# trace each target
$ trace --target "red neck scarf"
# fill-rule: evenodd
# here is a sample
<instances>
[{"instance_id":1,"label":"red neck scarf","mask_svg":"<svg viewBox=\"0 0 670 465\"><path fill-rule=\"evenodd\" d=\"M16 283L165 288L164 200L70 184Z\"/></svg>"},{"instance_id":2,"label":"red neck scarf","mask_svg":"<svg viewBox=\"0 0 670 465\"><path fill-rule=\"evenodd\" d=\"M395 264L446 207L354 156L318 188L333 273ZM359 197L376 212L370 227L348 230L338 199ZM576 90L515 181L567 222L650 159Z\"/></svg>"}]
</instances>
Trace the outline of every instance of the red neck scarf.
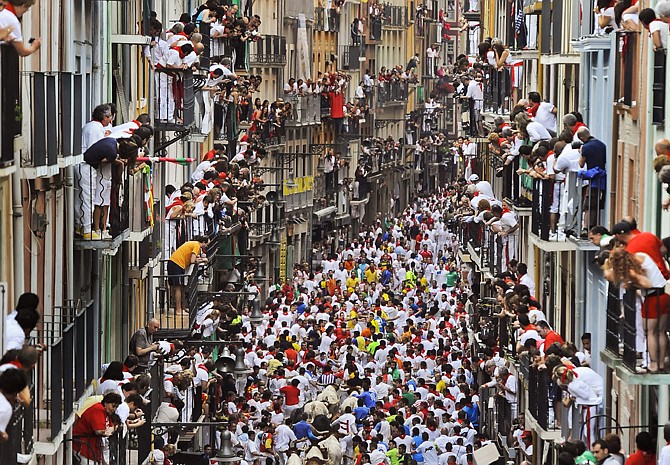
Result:
<instances>
[{"instance_id":1,"label":"red neck scarf","mask_svg":"<svg viewBox=\"0 0 670 465\"><path fill-rule=\"evenodd\" d=\"M18 16L16 13L15 7L11 3L7 3L4 8L9 11L13 14L18 18Z\"/></svg>"},{"instance_id":2,"label":"red neck scarf","mask_svg":"<svg viewBox=\"0 0 670 465\"><path fill-rule=\"evenodd\" d=\"M186 54L185 54L180 46L173 46L172 49L177 51L178 52L181 59L185 58Z\"/></svg>"},{"instance_id":3,"label":"red neck scarf","mask_svg":"<svg viewBox=\"0 0 670 465\"><path fill-rule=\"evenodd\" d=\"M540 105L540 103L537 103L530 107L529 107L527 111L530 116L535 117Z\"/></svg>"}]
</instances>

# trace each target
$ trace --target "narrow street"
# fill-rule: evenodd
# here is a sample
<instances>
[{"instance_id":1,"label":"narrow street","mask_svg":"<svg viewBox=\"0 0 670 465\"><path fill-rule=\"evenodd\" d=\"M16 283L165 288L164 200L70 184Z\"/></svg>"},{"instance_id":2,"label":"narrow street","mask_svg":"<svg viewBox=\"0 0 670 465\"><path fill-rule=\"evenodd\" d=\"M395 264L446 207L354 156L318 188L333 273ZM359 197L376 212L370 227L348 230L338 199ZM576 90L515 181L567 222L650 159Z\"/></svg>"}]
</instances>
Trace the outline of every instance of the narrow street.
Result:
<instances>
[{"instance_id":1,"label":"narrow street","mask_svg":"<svg viewBox=\"0 0 670 465\"><path fill-rule=\"evenodd\" d=\"M668 351L670 300L670 138L665 125L670 2L483 0L0 0L0 456L0 465L547 465L670 465L670 355Z\"/></svg>"}]
</instances>

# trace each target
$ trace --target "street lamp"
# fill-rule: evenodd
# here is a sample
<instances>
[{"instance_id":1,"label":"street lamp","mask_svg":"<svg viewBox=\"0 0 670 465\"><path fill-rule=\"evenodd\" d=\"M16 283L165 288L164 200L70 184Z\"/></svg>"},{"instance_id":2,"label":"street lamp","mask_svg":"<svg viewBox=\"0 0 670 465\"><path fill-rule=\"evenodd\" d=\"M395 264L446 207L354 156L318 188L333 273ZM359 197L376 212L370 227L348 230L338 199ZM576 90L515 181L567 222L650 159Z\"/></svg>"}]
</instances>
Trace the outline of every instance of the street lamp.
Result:
<instances>
[{"instance_id":1,"label":"street lamp","mask_svg":"<svg viewBox=\"0 0 670 465\"><path fill-rule=\"evenodd\" d=\"M260 300L257 296L252 302L253 309L250 315L249 320L253 325L259 325L263 320L263 314L260 309Z\"/></svg>"},{"instance_id":2,"label":"street lamp","mask_svg":"<svg viewBox=\"0 0 670 465\"><path fill-rule=\"evenodd\" d=\"M217 454L215 460L218 462L227 463L231 463L240 462L242 458L237 457L232 447L231 432L227 429L222 432L221 439L221 448Z\"/></svg>"},{"instance_id":3,"label":"street lamp","mask_svg":"<svg viewBox=\"0 0 670 465\"><path fill-rule=\"evenodd\" d=\"M280 245L280 240L279 231L275 228L273 228L269 241L267 241L267 243L269 247L272 251L276 251Z\"/></svg>"}]
</instances>

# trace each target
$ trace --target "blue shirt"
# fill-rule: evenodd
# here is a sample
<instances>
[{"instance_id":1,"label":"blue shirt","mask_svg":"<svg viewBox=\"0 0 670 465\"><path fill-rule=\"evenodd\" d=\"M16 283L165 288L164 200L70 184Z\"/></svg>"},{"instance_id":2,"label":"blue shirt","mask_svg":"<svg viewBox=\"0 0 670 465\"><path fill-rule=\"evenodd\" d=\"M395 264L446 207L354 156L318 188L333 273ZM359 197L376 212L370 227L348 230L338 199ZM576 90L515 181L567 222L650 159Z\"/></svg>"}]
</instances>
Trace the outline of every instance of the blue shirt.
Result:
<instances>
[{"instance_id":1,"label":"blue shirt","mask_svg":"<svg viewBox=\"0 0 670 465\"><path fill-rule=\"evenodd\" d=\"M476 427L478 426L479 412L477 405L473 404L472 406L465 406L463 407L463 411L465 411L468 419L472 425L472 426Z\"/></svg>"},{"instance_id":2,"label":"blue shirt","mask_svg":"<svg viewBox=\"0 0 670 465\"><path fill-rule=\"evenodd\" d=\"M311 430L311 425L307 421L303 420L294 425L294 432L297 439L309 438L310 439L318 439L313 434Z\"/></svg>"},{"instance_id":3,"label":"blue shirt","mask_svg":"<svg viewBox=\"0 0 670 465\"><path fill-rule=\"evenodd\" d=\"M376 403L376 393L374 392L369 391L365 391L356 397L361 398L365 401L364 402L365 406L369 408L375 407Z\"/></svg>"},{"instance_id":4,"label":"blue shirt","mask_svg":"<svg viewBox=\"0 0 670 465\"><path fill-rule=\"evenodd\" d=\"M370 410L368 407L364 406L358 406L360 407L356 407L353 411L354 416L355 414L357 424L361 424L363 419L368 415Z\"/></svg>"}]
</instances>

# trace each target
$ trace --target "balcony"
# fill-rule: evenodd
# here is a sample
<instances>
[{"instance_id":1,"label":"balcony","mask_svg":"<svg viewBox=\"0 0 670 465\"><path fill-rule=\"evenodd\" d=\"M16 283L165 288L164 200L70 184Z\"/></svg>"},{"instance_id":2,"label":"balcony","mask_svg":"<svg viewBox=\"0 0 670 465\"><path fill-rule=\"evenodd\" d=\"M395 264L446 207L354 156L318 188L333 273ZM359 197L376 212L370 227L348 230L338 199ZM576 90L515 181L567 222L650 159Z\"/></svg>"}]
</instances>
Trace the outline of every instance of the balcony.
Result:
<instances>
[{"instance_id":1,"label":"balcony","mask_svg":"<svg viewBox=\"0 0 670 465\"><path fill-rule=\"evenodd\" d=\"M322 108L320 95L306 95L304 96L291 96L285 100L291 104L291 114L285 121L285 126L293 127L300 126L317 125L321 124Z\"/></svg>"},{"instance_id":2,"label":"balcony","mask_svg":"<svg viewBox=\"0 0 670 465\"><path fill-rule=\"evenodd\" d=\"M547 369L540 369L531 362L527 354L520 357L520 367L519 369L520 377L525 385L523 391L519 388L519 393L525 391L527 396L525 404L526 406L526 412L532 416L531 423L536 423L542 430L547 431L554 428L555 424L550 421L550 415L555 418L555 408L552 403L549 389L551 382L551 375ZM526 423L528 427L528 417Z\"/></svg>"},{"instance_id":3,"label":"balcony","mask_svg":"<svg viewBox=\"0 0 670 465\"><path fill-rule=\"evenodd\" d=\"M335 8L330 8L316 7L314 10L314 31L331 32L339 32L340 26L340 15Z\"/></svg>"},{"instance_id":4,"label":"balcony","mask_svg":"<svg viewBox=\"0 0 670 465\"><path fill-rule=\"evenodd\" d=\"M346 45L344 46L340 46L340 53L341 59L340 63L343 69L352 71L360 69L361 57L364 59L364 51L362 46L358 45Z\"/></svg>"},{"instance_id":5,"label":"balcony","mask_svg":"<svg viewBox=\"0 0 670 465\"><path fill-rule=\"evenodd\" d=\"M404 81L395 80L397 81L383 81L377 84L377 99L376 103L378 107L380 107L391 105L401 105L407 102L408 94L408 83Z\"/></svg>"},{"instance_id":6,"label":"balcony","mask_svg":"<svg viewBox=\"0 0 670 465\"><path fill-rule=\"evenodd\" d=\"M131 203L132 206L129 211L129 225L131 236L134 240L143 240L151 231L154 225L155 212L154 207L155 207L152 193L153 177L153 172L148 166L146 168L129 177L128 191L131 198L138 201Z\"/></svg>"},{"instance_id":7,"label":"balcony","mask_svg":"<svg viewBox=\"0 0 670 465\"><path fill-rule=\"evenodd\" d=\"M467 249L473 262L477 265L480 271L488 272L492 275L497 275L506 269L506 263L504 259L505 253L505 247L501 238L490 230L490 228L485 226L483 222L465 221L459 222L459 232L462 244L467 244Z\"/></svg>"},{"instance_id":8,"label":"balcony","mask_svg":"<svg viewBox=\"0 0 670 465\"><path fill-rule=\"evenodd\" d=\"M250 58L249 54L251 45L247 42L241 42L239 39L231 37L212 37L210 41L211 52L211 56L217 56L230 58L234 66L235 73L241 73L248 72Z\"/></svg>"},{"instance_id":9,"label":"balcony","mask_svg":"<svg viewBox=\"0 0 670 465\"><path fill-rule=\"evenodd\" d=\"M606 314L606 325L605 350L601 352L601 358L608 366L616 371L618 377L624 379L627 384L648 385L657 385L670 383L670 375L667 371L655 372L649 372L645 369L640 367L642 360L638 359L638 353L647 353L652 360L661 360L661 353L653 353L655 346L649 344L650 339L655 340L666 336L663 328L656 327L647 329L647 320L640 317L641 305L638 289L624 289L610 283L608 291ZM639 339L638 330L644 331L646 335ZM650 306L652 310L657 301L653 299ZM643 295L648 291L642 290ZM643 341L642 346L638 340Z\"/></svg>"},{"instance_id":10,"label":"balcony","mask_svg":"<svg viewBox=\"0 0 670 465\"><path fill-rule=\"evenodd\" d=\"M108 177L108 184L102 181L102 177L94 168L87 164L80 165L80 169L75 174L75 226L82 226L82 232L87 232L106 229L105 222L109 225L108 235L98 239L81 236L75 240L76 247L80 249L116 249L129 234L130 218L129 220L130 205L136 206L141 205L145 201L143 192L140 198L136 198L131 187L131 181L133 177L130 173L130 168L122 164L113 163L108 165L109 171L102 170ZM103 208L101 204L108 204L108 213L106 221L103 215ZM105 202L108 196L109 202Z\"/></svg>"},{"instance_id":11,"label":"balcony","mask_svg":"<svg viewBox=\"0 0 670 465\"><path fill-rule=\"evenodd\" d=\"M193 126L195 122L195 105L193 72L189 69L156 69L156 80L159 86L155 94L155 112L154 129L158 131L171 131L182 132Z\"/></svg>"},{"instance_id":12,"label":"balcony","mask_svg":"<svg viewBox=\"0 0 670 465\"><path fill-rule=\"evenodd\" d=\"M557 204L554 199L554 185L552 181L541 179L532 179L531 204L532 208L531 231L540 239L544 241L561 242L582 239L586 239L586 233L591 227L602 223L605 194L604 190L593 188L593 184L586 186L576 172L569 172L560 187L560 200ZM553 234L552 223L557 229L558 234ZM552 203L557 213L551 213ZM585 199L584 195L589 195Z\"/></svg>"},{"instance_id":13,"label":"balcony","mask_svg":"<svg viewBox=\"0 0 670 465\"><path fill-rule=\"evenodd\" d=\"M17 463L17 453L30 454L36 449L55 452L64 440L62 434L74 420L74 416L79 400L90 395L89 387L91 382L99 377L101 362L98 344L100 331L98 314L99 308L91 302L68 301L65 306L52 308L51 313L43 315L35 340L30 344L41 343L46 347L39 358L36 367L31 374L30 387L32 402L30 406L16 409L8 431L10 439L7 443L0 443L0 463L12 465Z\"/></svg>"},{"instance_id":14,"label":"balcony","mask_svg":"<svg viewBox=\"0 0 670 465\"><path fill-rule=\"evenodd\" d=\"M407 12L407 7L399 6L394 6L386 4L383 8L383 17L382 28L387 29L402 29L407 27L409 23Z\"/></svg>"},{"instance_id":15,"label":"balcony","mask_svg":"<svg viewBox=\"0 0 670 465\"><path fill-rule=\"evenodd\" d=\"M275 35L265 35L257 42L251 43L249 47L249 62L250 66L265 67L283 67L286 62L286 37Z\"/></svg>"},{"instance_id":16,"label":"balcony","mask_svg":"<svg viewBox=\"0 0 670 465\"><path fill-rule=\"evenodd\" d=\"M383 24L383 16L377 16L369 15L369 39L371 42L378 43L381 41L382 32Z\"/></svg>"},{"instance_id":17,"label":"balcony","mask_svg":"<svg viewBox=\"0 0 670 465\"><path fill-rule=\"evenodd\" d=\"M314 176L302 176L294 179L292 185L286 180L283 181L282 194L283 192L283 198L286 202L285 207L287 211L291 211L313 205L314 189Z\"/></svg>"},{"instance_id":18,"label":"balcony","mask_svg":"<svg viewBox=\"0 0 670 465\"><path fill-rule=\"evenodd\" d=\"M510 111L514 102L511 101L511 91L506 84L503 74L496 71L492 67L487 67L484 74L483 87L484 101L483 112L493 113L497 115L503 115Z\"/></svg>"}]
</instances>

